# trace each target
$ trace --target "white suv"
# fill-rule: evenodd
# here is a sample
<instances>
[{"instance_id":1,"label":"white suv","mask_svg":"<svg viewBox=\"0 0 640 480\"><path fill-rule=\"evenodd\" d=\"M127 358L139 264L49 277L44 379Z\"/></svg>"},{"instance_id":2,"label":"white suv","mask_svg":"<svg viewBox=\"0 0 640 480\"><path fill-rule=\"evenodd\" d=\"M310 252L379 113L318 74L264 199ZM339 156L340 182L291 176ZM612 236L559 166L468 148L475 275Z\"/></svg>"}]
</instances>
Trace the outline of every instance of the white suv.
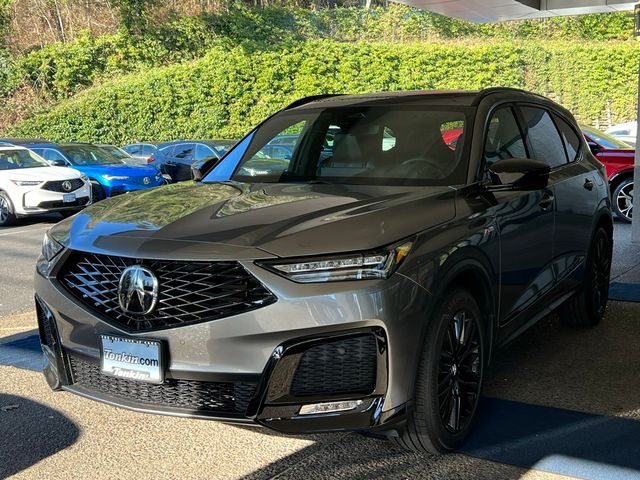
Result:
<instances>
[{"instance_id":1,"label":"white suv","mask_svg":"<svg viewBox=\"0 0 640 480\"><path fill-rule=\"evenodd\" d=\"M91 188L88 178L79 172L70 168L50 166L47 162L36 154L25 148L4 145L0 145L0 226L7 226L15 223L19 217L55 211L65 216L75 213L91 202Z\"/></svg>"}]
</instances>

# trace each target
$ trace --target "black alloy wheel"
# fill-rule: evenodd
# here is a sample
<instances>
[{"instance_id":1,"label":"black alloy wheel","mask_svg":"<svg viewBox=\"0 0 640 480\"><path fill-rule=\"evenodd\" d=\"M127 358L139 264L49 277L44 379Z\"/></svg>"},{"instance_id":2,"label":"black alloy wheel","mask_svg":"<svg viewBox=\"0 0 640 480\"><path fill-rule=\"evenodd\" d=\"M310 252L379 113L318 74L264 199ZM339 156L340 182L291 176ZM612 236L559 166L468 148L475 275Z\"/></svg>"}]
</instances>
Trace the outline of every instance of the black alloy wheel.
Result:
<instances>
[{"instance_id":1,"label":"black alloy wheel","mask_svg":"<svg viewBox=\"0 0 640 480\"><path fill-rule=\"evenodd\" d=\"M560 316L563 322L569 325L588 326L593 326L599 323L603 317L607 306L612 258L612 242L609 233L602 227L598 227L593 236L589 250L585 260L585 267L582 285L577 293L563 304L560 310Z\"/></svg>"},{"instance_id":2,"label":"black alloy wheel","mask_svg":"<svg viewBox=\"0 0 640 480\"><path fill-rule=\"evenodd\" d=\"M476 408L480 393L482 368L480 357L480 338L476 320L471 318L473 314L466 310L461 310L454 314L449 323L442 347L440 357L438 383L438 398L440 415L444 426L450 433L457 433L465 429L468 425Z\"/></svg>"},{"instance_id":3,"label":"black alloy wheel","mask_svg":"<svg viewBox=\"0 0 640 480\"><path fill-rule=\"evenodd\" d=\"M412 451L435 454L453 451L460 446L468 434L476 415L482 388L485 362L485 347L483 317L475 298L465 289L455 288L445 293L430 316L416 377L414 398L415 408L409 415L405 429L394 441L403 448Z\"/></svg>"}]
</instances>

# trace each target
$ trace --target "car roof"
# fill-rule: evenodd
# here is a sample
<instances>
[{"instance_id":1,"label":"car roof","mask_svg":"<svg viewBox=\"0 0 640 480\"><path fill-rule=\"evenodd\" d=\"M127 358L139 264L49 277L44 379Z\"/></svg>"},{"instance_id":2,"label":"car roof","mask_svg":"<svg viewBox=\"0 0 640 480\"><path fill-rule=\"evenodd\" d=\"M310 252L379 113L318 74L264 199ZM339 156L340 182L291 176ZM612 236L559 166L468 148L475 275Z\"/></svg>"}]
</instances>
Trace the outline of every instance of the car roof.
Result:
<instances>
[{"instance_id":1,"label":"car roof","mask_svg":"<svg viewBox=\"0 0 640 480\"><path fill-rule=\"evenodd\" d=\"M0 142L19 146L23 145L40 144L53 144L53 142L46 140L34 138L0 138Z\"/></svg>"},{"instance_id":2,"label":"car roof","mask_svg":"<svg viewBox=\"0 0 640 480\"><path fill-rule=\"evenodd\" d=\"M292 103L285 109L304 109L311 108L344 107L362 104L385 105L408 103L420 103L438 105L474 106L488 96L496 94L506 94L524 100L544 101L551 102L548 98L543 96L520 89L507 87L492 87L480 90L422 90L387 92L341 95L320 95L304 98Z\"/></svg>"},{"instance_id":3,"label":"car roof","mask_svg":"<svg viewBox=\"0 0 640 480\"><path fill-rule=\"evenodd\" d=\"M4 144L0 144L0 151L4 151L21 150L28 150L26 147L15 145Z\"/></svg>"}]
</instances>

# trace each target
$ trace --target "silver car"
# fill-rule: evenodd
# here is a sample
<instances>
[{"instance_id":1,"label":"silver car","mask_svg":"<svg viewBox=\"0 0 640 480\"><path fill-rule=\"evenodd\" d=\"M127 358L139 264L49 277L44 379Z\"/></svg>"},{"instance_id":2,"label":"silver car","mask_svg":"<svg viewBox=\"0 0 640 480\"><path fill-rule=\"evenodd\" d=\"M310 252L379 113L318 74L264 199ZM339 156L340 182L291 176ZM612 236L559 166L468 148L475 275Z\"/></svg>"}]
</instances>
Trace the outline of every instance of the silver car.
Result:
<instances>
[{"instance_id":1,"label":"silver car","mask_svg":"<svg viewBox=\"0 0 640 480\"><path fill-rule=\"evenodd\" d=\"M604 168L592 155L570 112L543 97L512 89L491 89L478 92L414 92L308 98L293 104L254 129L202 178L104 200L52 228L47 234L35 277L36 303L45 363L44 373L50 386L114 405L141 411L262 425L286 433L353 430L375 432L414 450L445 453L460 446L477 416L485 369L497 349L556 308L570 325L595 325L606 309L612 246L612 218ZM271 158L262 150L283 135L295 135L291 158Z\"/></svg>"}]
</instances>

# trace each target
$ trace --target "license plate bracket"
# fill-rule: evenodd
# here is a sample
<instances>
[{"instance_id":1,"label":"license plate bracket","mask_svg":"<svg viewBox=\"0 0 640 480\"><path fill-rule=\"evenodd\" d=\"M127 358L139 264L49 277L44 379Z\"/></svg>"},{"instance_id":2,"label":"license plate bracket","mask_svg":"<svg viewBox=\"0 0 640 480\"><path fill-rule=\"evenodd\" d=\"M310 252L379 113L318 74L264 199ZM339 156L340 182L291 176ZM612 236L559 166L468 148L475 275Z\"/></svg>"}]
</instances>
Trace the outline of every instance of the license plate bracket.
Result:
<instances>
[{"instance_id":1,"label":"license plate bracket","mask_svg":"<svg viewBox=\"0 0 640 480\"><path fill-rule=\"evenodd\" d=\"M164 378L162 351L162 343L156 340L120 337L111 335L101 335L101 372L105 375L132 380L158 384L163 382Z\"/></svg>"}]
</instances>

